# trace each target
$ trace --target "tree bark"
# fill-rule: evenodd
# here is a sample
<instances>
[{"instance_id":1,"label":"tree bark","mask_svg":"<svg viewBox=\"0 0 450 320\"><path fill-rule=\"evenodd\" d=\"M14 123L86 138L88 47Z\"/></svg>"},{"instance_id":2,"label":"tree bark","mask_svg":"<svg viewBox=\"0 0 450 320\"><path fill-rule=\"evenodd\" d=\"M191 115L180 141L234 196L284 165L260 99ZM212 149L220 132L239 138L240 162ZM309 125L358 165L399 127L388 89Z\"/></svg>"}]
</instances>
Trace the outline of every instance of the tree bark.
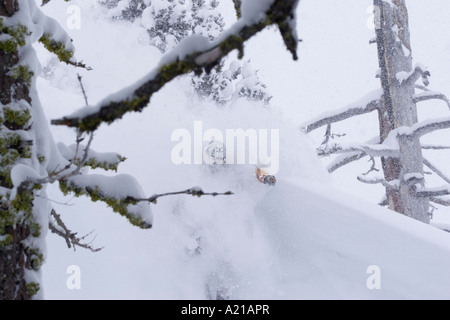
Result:
<instances>
[{"instance_id":1,"label":"tree bark","mask_svg":"<svg viewBox=\"0 0 450 320\"><path fill-rule=\"evenodd\" d=\"M2 201L0 201L0 221L1 219L0 242L0 300L27 300L31 298L25 279L25 274L27 269L32 269L32 259L33 253L25 243L30 235L30 231L27 219L18 219L18 214L17 210L13 209L9 201L2 196ZM12 78L11 73L12 69L18 64L20 60L18 51L12 52L6 52L0 49L0 104L2 116L6 107L23 99L31 104L29 84L21 77ZM11 17L18 9L18 4L17 0L0 0L0 17ZM0 187L11 189L11 183L2 175L9 170L2 165L0 169L2 172L0 183ZM7 127L8 132L12 132L25 129L22 127L11 128L6 126L6 122L0 124L1 127ZM7 139L2 134L0 140ZM11 149L18 146L5 146ZM2 128L3 131L7 128Z\"/></svg>"},{"instance_id":2,"label":"tree bark","mask_svg":"<svg viewBox=\"0 0 450 320\"><path fill-rule=\"evenodd\" d=\"M393 0L391 4L383 0L374 0L374 5L379 8L380 22L376 32L381 84L383 89L382 105L379 112L380 142L384 141L392 130L404 126L409 127L418 122L417 109L413 97L415 92L414 83L400 83L397 75L401 72L413 72L408 16L405 0ZM428 198L419 198L414 195L415 185L406 184L404 177L412 174L423 175L423 158L419 138L411 141L400 140L400 158L382 157L382 166L386 181L400 180L400 190L386 189L387 199L391 209L429 224L430 219L428 214L429 202Z\"/></svg>"}]
</instances>

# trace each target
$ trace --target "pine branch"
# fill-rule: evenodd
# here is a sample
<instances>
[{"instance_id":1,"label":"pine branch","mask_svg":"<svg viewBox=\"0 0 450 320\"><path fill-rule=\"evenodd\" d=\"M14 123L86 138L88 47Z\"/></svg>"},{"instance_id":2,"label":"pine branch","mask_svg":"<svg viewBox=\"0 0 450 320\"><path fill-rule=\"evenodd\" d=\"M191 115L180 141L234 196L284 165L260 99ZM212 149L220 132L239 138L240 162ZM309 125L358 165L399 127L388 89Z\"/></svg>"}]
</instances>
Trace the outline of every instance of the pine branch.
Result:
<instances>
[{"instance_id":1,"label":"pine branch","mask_svg":"<svg viewBox=\"0 0 450 320\"><path fill-rule=\"evenodd\" d=\"M286 24L290 25L291 20L294 15L294 11L299 0L275 0L265 14L265 18L256 22L247 25L242 19L236 23L215 42L211 44L205 44L205 49L199 51L193 50L179 56L174 53L166 55L159 66L146 77L127 90L131 93L119 98L111 96L95 107L86 108L80 113L51 121L55 125L63 125L71 127L76 127L85 132L96 130L101 123L109 124L118 119L128 112L140 112L148 105L153 94L177 77L193 71L199 76L204 70L208 72L222 61L222 59L235 49L239 50L239 57L243 58L243 47L245 42L267 27L274 24L283 26ZM297 42L289 39L295 39L294 31L288 28L280 29L286 44L294 59L297 59L296 52ZM290 32L293 34L285 34Z\"/></svg>"}]
</instances>

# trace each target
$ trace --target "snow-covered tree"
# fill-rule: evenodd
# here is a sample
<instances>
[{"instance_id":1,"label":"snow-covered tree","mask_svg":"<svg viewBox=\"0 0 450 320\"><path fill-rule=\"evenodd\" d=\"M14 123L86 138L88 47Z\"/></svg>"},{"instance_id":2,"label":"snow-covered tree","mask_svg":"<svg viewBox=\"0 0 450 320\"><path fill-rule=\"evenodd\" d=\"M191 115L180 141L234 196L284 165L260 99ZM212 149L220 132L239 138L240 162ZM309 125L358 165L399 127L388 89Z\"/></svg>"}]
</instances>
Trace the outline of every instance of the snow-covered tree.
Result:
<instances>
[{"instance_id":1,"label":"snow-covered tree","mask_svg":"<svg viewBox=\"0 0 450 320\"><path fill-rule=\"evenodd\" d=\"M134 178L127 175L107 176L89 173L85 167L102 168L106 170L117 170L117 165L125 159L117 154L100 154L90 150L93 133L102 122L110 123L120 118L127 112L141 110L148 105L151 95L176 77L193 71L199 74L204 70L210 70L235 48L242 52L244 42L269 25L278 24L284 39L295 38L293 17L298 1L271 1L255 7L248 11L244 23L239 23L216 44L194 40L185 47L180 47L160 63L159 67L120 95L111 96L95 107L87 107L63 119L53 120L53 124L77 128L77 139L73 146L56 145L51 135L38 99L35 82L39 67L32 44L38 40L63 62L77 66L86 67L73 59L74 50L70 39L56 21L44 15L33 1L0 0L0 74L1 92L0 177L0 299L26 299L40 297L40 269L44 260L43 247L47 229L54 231L76 246L78 242L62 223L59 215L55 213L46 197L45 188L48 183L58 182L63 193L88 196L94 201L103 201L115 211L124 216L133 224L142 228L151 228L152 219L149 203L162 196L175 194L208 195L199 188L145 197ZM295 58L296 42L285 41Z\"/></svg>"},{"instance_id":2,"label":"snow-covered tree","mask_svg":"<svg viewBox=\"0 0 450 320\"><path fill-rule=\"evenodd\" d=\"M248 0L242 3L241 12L241 18L215 41L211 42L205 37L201 38L197 37L188 39L171 52L164 56L157 67L141 79L120 94L114 94L103 100L98 105L85 108L74 114L58 119L52 120L52 124L77 128L82 132L91 132L95 130L103 123L111 123L119 119L128 112L140 112L148 105L153 94L177 77L193 72L198 75L205 71L209 72L216 66L232 51L238 50L238 57L243 58L244 43L259 32L272 25L277 25L287 49L291 53L294 60L298 60L297 51L298 38L295 30L296 20L295 10L299 2L298 0L273 0L263 1L256 3Z\"/></svg>"},{"instance_id":3,"label":"snow-covered tree","mask_svg":"<svg viewBox=\"0 0 450 320\"><path fill-rule=\"evenodd\" d=\"M192 77L192 81L195 92L199 97L212 100L219 105L234 101L241 98L245 98L251 101L262 101L267 104L272 97L268 93L266 89L267 87L260 79L257 73L249 61L242 63L233 60L225 71L222 63L215 68L210 73L205 72L199 77Z\"/></svg>"},{"instance_id":4,"label":"snow-covered tree","mask_svg":"<svg viewBox=\"0 0 450 320\"><path fill-rule=\"evenodd\" d=\"M152 214L149 206L160 197L175 194L188 194L198 196L209 195L197 187L182 191L145 197L136 180L128 175L109 176L89 173L88 167L117 171L118 165L126 159L115 153L97 153L90 148L94 133L77 130L76 142L70 146L55 143L51 134L37 94L35 80L41 69L32 44L37 41L41 42L47 50L56 55L60 61L74 66L87 68L84 64L75 61L72 40L55 20L44 15L33 1L0 0L0 174L0 299L26 299L42 297L40 287L40 269L45 260L44 251L46 232L49 230L63 237L68 246L79 246L96 251L66 227L60 216L51 206L46 195L46 186L51 183L57 183L64 194L72 193L76 196L88 196L93 202L102 201L116 212L128 219L131 224L144 229L152 227Z\"/></svg>"},{"instance_id":5,"label":"snow-covered tree","mask_svg":"<svg viewBox=\"0 0 450 320\"><path fill-rule=\"evenodd\" d=\"M142 193L132 177L126 176L109 177L89 174L83 167L88 166L114 170L124 159L116 154L99 154L88 150L93 135L85 146L80 143L86 136L80 133L74 146L59 150L54 142L40 104L35 85L35 78L40 68L32 44L37 41L41 42L45 48L56 55L63 62L77 66L84 66L73 59L74 49L68 36L56 21L44 15L33 1L1 0L0 5L0 80L1 84L0 177L0 299L27 299L40 296L40 269L44 261L44 239L49 227L68 240L71 236L63 226L58 214L52 209L46 197L45 188L48 183L58 182L63 192L89 196L94 201L104 201L117 212L127 217L131 223L142 228L150 228L152 219L149 206L129 198L142 197ZM128 184L130 190L112 190L110 186L119 182ZM72 237L72 244L77 246L79 238Z\"/></svg>"},{"instance_id":6,"label":"snow-covered tree","mask_svg":"<svg viewBox=\"0 0 450 320\"><path fill-rule=\"evenodd\" d=\"M381 82L381 89L378 89L359 100L341 109L323 115L306 123L302 126L307 133L323 126L327 127L325 140L318 150L320 156L340 154L327 168L332 172L349 163L368 157L374 164L369 172L375 172L375 158L381 158L383 177L367 178L367 174L358 176L358 180L371 184L382 184L386 190L386 195L381 203L398 212L427 223L430 221L430 201L446 206L450 205L450 200L441 197L450 194L449 184L450 179L423 157L422 148L427 147L420 142L421 137L432 132L450 127L450 117L419 122L417 111L417 103L433 99L443 100L450 107L449 100L441 93L428 90L430 72L420 64L413 65L408 14L405 0L392 1L382 0L374 0L375 14L376 38L371 42L377 44L379 71L377 75ZM379 135L371 140L357 145L343 145L332 141L335 137L331 131L331 124L352 117L373 112L378 112L379 126ZM439 176L448 184L435 190L427 188L425 182L424 165ZM421 78L423 83L416 84Z\"/></svg>"},{"instance_id":7,"label":"snow-covered tree","mask_svg":"<svg viewBox=\"0 0 450 320\"><path fill-rule=\"evenodd\" d=\"M223 32L224 24L223 18L218 8L219 0L187 0L183 1L169 0L155 0L151 1L135 0L130 1L122 0L99 0L110 8L109 15L115 18L134 22L138 20L141 26L147 30L150 38L150 43L156 47L163 53L179 44L182 39L192 35L199 35L207 37L211 42ZM214 67L210 72L203 72L201 76L192 76L192 81L195 92L199 97L212 100L219 105L244 97L250 100L261 101L268 103L271 97L266 91L266 86L259 78L256 71L247 60L243 65L237 61L230 62L228 69L224 71L226 62L225 61Z\"/></svg>"},{"instance_id":8,"label":"snow-covered tree","mask_svg":"<svg viewBox=\"0 0 450 320\"><path fill-rule=\"evenodd\" d=\"M138 23L147 30L150 39L150 43L156 47L163 53L175 47L183 39L190 35L197 34L205 36L212 40L218 36L223 30L224 24L222 15L217 11L218 1L215 0L172 0L98 0L110 9L109 15L115 19L125 20Z\"/></svg>"}]
</instances>

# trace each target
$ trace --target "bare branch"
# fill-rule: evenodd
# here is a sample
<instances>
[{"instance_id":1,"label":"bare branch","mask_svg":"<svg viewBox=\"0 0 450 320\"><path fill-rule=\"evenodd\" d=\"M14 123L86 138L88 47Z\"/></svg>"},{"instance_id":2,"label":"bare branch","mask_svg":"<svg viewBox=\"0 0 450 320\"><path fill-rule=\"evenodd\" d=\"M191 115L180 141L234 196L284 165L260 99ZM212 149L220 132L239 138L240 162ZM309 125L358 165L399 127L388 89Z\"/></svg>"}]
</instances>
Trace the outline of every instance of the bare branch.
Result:
<instances>
[{"instance_id":1,"label":"bare branch","mask_svg":"<svg viewBox=\"0 0 450 320\"><path fill-rule=\"evenodd\" d=\"M359 160L367 156L368 155L362 152L355 152L348 155L342 155L339 157L329 165L328 165L327 169L329 173L332 173L338 169L348 164Z\"/></svg>"},{"instance_id":2,"label":"bare branch","mask_svg":"<svg viewBox=\"0 0 450 320\"><path fill-rule=\"evenodd\" d=\"M431 91L431 90L424 86L422 85L416 84L415 83L414 88L419 89L425 91Z\"/></svg>"},{"instance_id":3,"label":"bare branch","mask_svg":"<svg viewBox=\"0 0 450 320\"><path fill-rule=\"evenodd\" d=\"M438 188L424 188L417 191L416 194L419 197L427 197L425 198L437 197L441 196L450 195L450 185L449 185Z\"/></svg>"},{"instance_id":4,"label":"bare branch","mask_svg":"<svg viewBox=\"0 0 450 320\"><path fill-rule=\"evenodd\" d=\"M368 184L379 184L383 185L386 189L394 190L398 190L399 186L399 184L398 180L391 181L387 181L383 178L376 178L370 179L360 176L358 176L357 179L359 181Z\"/></svg>"},{"instance_id":5,"label":"bare branch","mask_svg":"<svg viewBox=\"0 0 450 320\"><path fill-rule=\"evenodd\" d=\"M425 135L433 132L438 130L449 129L450 127L450 117L445 117L439 119L433 120L429 120L418 123L413 126L409 129L404 130L401 128L397 129L400 135L406 137L410 139L417 139Z\"/></svg>"},{"instance_id":6,"label":"bare branch","mask_svg":"<svg viewBox=\"0 0 450 320\"><path fill-rule=\"evenodd\" d=\"M394 148L380 144L370 145L371 144L363 145L343 145L335 144L330 147L332 148L320 149L318 151L318 155L322 157L327 156L334 154L351 153L362 153L369 156L374 157L391 157L396 158L400 156L398 148Z\"/></svg>"},{"instance_id":7,"label":"bare branch","mask_svg":"<svg viewBox=\"0 0 450 320\"><path fill-rule=\"evenodd\" d=\"M416 103L424 101L433 100L440 100L444 101L447 105L447 106L450 110L450 101L443 93L432 91L426 91L426 92L418 94L415 94L413 97L413 101Z\"/></svg>"},{"instance_id":8,"label":"bare branch","mask_svg":"<svg viewBox=\"0 0 450 320\"><path fill-rule=\"evenodd\" d=\"M375 90L359 100L351 104L340 109L325 113L315 119L301 125L302 130L308 133L316 129L329 124L345 120L349 118L364 114L366 114L379 109L381 105L380 98L381 100L382 90Z\"/></svg>"},{"instance_id":9,"label":"bare branch","mask_svg":"<svg viewBox=\"0 0 450 320\"><path fill-rule=\"evenodd\" d=\"M331 137L331 124L330 122L327 126L326 131L324 136L325 138L323 142L322 141L322 145L327 145Z\"/></svg>"},{"instance_id":10,"label":"bare branch","mask_svg":"<svg viewBox=\"0 0 450 320\"><path fill-rule=\"evenodd\" d=\"M425 150L450 150L450 146L434 145L422 145L421 148Z\"/></svg>"},{"instance_id":11,"label":"bare branch","mask_svg":"<svg viewBox=\"0 0 450 320\"><path fill-rule=\"evenodd\" d=\"M79 163L76 168L70 175L73 176L78 174L87 161L88 160L89 152L90 147L92 143L94 134L91 131L88 142L84 150L84 154L83 157ZM65 177L61 179L65 179L68 177Z\"/></svg>"},{"instance_id":12,"label":"bare branch","mask_svg":"<svg viewBox=\"0 0 450 320\"><path fill-rule=\"evenodd\" d=\"M56 225L49 221L49 230L59 236L63 238L66 242L68 248L72 248L72 246L75 251L77 246L82 248L87 249L93 252L98 252L104 248L93 248L90 244L86 243L82 243L83 240L92 233L92 232L82 237L77 237L77 233L75 233L68 229L62 220L60 216L56 211L52 209L51 213L51 217L55 218Z\"/></svg>"},{"instance_id":13,"label":"bare branch","mask_svg":"<svg viewBox=\"0 0 450 320\"><path fill-rule=\"evenodd\" d=\"M370 173L374 171L379 172L380 170L376 168L376 163L374 157L371 156L369 160L369 162L371 162L372 163L370 169L365 173L362 174L365 176L366 176Z\"/></svg>"},{"instance_id":14,"label":"bare branch","mask_svg":"<svg viewBox=\"0 0 450 320\"><path fill-rule=\"evenodd\" d=\"M157 199L161 197L177 195L185 194L199 197L206 196L211 196L216 197L214 196L229 195L233 195L233 193L229 191L222 193L215 192L209 193L204 192L203 190L197 187L194 187L183 191L173 192L164 193L160 194L156 194L148 198L137 199L137 198L128 197L129 202L145 202L156 203Z\"/></svg>"},{"instance_id":15,"label":"bare branch","mask_svg":"<svg viewBox=\"0 0 450 320\"><path fill-rule=\"evenodd\" d=\"M92 71L93 70L92 67L88 66L87 65L82 62L84 61L75 62L71 60L67 60L69 61L63 61L66 63L75 67L85 69L88 71Z\"/></svg>"},{"instance_id":16,"label":"bare branch","mask_svg":"<svg viewBox=\"0 0 450 320\"><path fill-rule=\"evenodd\" d=\"M430 201L443 206L450 206L450 199L444 199L436 197L430 197Z\"/></svg>"},{"instance_id":17,"label":"bare branch","mask_svg":"<svg viewBox=\"0 0 450 320\"><path fill-rule=\"evenodd\" d=\"M383 206L387 206L389 205L388 198L387 199L386 195L384 195L380 202L379 201L378 205Z\"/></svg>"},{"instance_id":18,"label":"bare branch","mask_svg":"<svg viewBox=\"0 0 450 320\"><path fill-rule=\"evenodd\" d=\"M450 184L450 178L448 177L443 173L436 167L427 160L428 159L423 158L423 162L428 168L434 172L446 182Z\"/></svg>"},{"instance_id":19,"label":"bare branch","mask_svg":"<svg viewBox=\"0 0 450 320\"><path fill-rule=\"evenodd\" d=\"M77 73L77 78L79 82L82 93L85 101L85 105L87 106L89 105L87 96L82 82L82 78L79 73L78 75Z\"/></svg>"}]
</instances>

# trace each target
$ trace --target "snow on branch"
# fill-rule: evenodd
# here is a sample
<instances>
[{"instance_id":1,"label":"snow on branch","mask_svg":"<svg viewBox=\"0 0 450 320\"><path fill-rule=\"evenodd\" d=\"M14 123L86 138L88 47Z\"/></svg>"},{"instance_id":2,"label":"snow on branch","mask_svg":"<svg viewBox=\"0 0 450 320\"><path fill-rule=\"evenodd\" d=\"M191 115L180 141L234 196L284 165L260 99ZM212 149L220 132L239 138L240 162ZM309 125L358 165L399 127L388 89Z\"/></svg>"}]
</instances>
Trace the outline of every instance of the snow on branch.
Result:
<instances>
[{"instance_id":1,"label":"snow on branch","mask_svg":"<svg viewBox=\"0 0 450 320\"><path fill-rule=\"evenodd\" d=\"M450 100L443 93L432 91L428 91L418 94L413 95L413 101L416 103L424 101L433 100L441 100L445 102L450 110Z\"/></svg>"},{"instance_id":2,"label":"snow on branch","mask_svg":"<svg viewBox=\"0 0 450 320\"><path fill-rule=\"evenodd\" d=\"M76 197L83 196L89 196L93 202L100 201L105 203L116 212L125 217L134 225L144 229L151 228L152 224L152 215L148 203L155 203L158 198L167 196L185 194L199 197L204 196L211 196L232 195L233 193L229 191L224 193L212 192L213 193L204 192L201 188L195 187L183 191L158 194L145 198L133 177L126 175L121 175L110 177L92 174L86 176L80 175L68 178L67 180L60 181L60 189L65 194L74 193Z\"/></svg>"},{"instance_id":3,"label":"snow on branch","mask_svg":"<svg viewBox=\"0 0 450 320\"><path fill-rule=\"evenodd\" d=\"M411 127L401 127L395 130L398 136L410 139L418 139L423 136L438 130L449 129L450 127L450 117L445 117L437 119L432 119L417 123Z\"/></svg>"},{"instance_id":4,"label":"snow on branch","mask_svg":"<svg viewBox=\"0 0 450 320\"><path fill-rule=\"evenodd\" d=\"M386 189L393 190L398 190L399 188L399 180L387 181L383 178L368 178L361 176L359 176L357 177L358 181L368 184L382 184Z\"/></svg>"},{"instance_id":5,"label":"snow on branch","mask_svg":"<svg viewBox=\"0 0 450 320\"><path fill-rule=\"evenodd\" d=\"M338 169L348 164L359 160L367 156L368 156L365 152L359 151L355 151L357 152L351 152L347 154L343 154L336 157L327 167L328 173L332 173ZM377 144L380 140L378 136L375 137L367 141L366 144L371 145Z\"/></svg>"},{"instance_id":6,"label":"snow on branch","mask_svg":"<svg viewBox=\"0 0 450 320\"><path fill-rule=\"evenodd\" d=\"M74 54L74 47L72 43L72 40L66 32L56 20L45 15L36 5L35 1L27 1L31 17L34 24L40 27L42 32L39 40L49 52L54 53L58 58L61 61L74 66L84 68L88 70L92 69L81 62L78 62L73 58Z\"/></svg>"},{"instance_id":7,"label":"snow on branch","mask_svg":"<svg viewBox=\"0 0 450 320\"><path fill-rule=\"evenodd\" d=\"M430 197L430 201L443 206L450 206L450 199L444 199L437 197Z\"/></svg>"},{"instance_id":8,"label":"snow on branch","mask_svg":"<svg viewBox=\"0 0 450 320\"><path fill-rule=\"evenodd\" d=\"M431 75L429 71L422 65L417 63L413 71L409 73L407 72L401 72L397 73L397 78L399 82L402 86L410 86L415 84L419 78L422 78L423 83L426 88L429 84L429 79L427 78L431 76Z\"/></svg>"},{"instance_id":9,"label":"snow on branch","mask_svg":"<svg viewBox=\"0 0 450 320\"><path fill-rule=\"evenodd\" d=\"M305 123L300 126L302 130L308 133L316 129L329 124L345 120L352 117L364 114L369 113L380 108L381 101L381 97L383 93L382 89L378 89L370 93L358 100L342 108L324 113L318 117L309 121Z\"/></svg>"},{"instance_id":10,"label":"snow on branch","mask_svg":"<svg viewBox=\"0 0 450 320\"><path fill-rule=\"evenodd\" d=\"M444 196L449 195L450 195L450 184L441 187L433 188L425 188L419 189L416 193L417 196L420 197L427 197L427 198Z\"/></svg>"},{"instance_id":11,"label":"snow on branch","mask_svg":"<svg viewBox=\"0 0 450 320\"><path fill-rule=\"evenodd\" d=\"M450 146L434 145L426 144L421 146L423 148L421 149L428 150L450 150Z\"/></svg>"},{"instance_id":12,"label":"snow on branch","mask_svg":"<svg viewBox=\"0 0 450 320\"><path fill-rule=\"evenodd\" d=\"M246 13L242 12L242 17L227 31L214 42L210 42L207 38L199 36L192 36L185 39L174 50L163 57L158 67L152 71L146 76L131 86L115 94L111 95L95 106L82 109L71 115L60 119L52 120L52 124L79 128L82 132L95 131L101 123L111 123L129 112L139 112L148 105L153 94L177 77L192 72L200 75L205 69L208 73L212 68L220 63L222 59L235 49L239 50L239 57L243 58L243 47L245 42L270 25L278 25L284 41L288 49L296 61L297 57L296 51L298 40L295 33L295 10L299 0L270 0L250 3L244 1L242 5L246 4Z\"/></svg>"},{"instance_id":13,"label":"snow on branch","mask_svg":"<svg viewBox=\"0 0 450 320\"><path fill-rule=\"evenodd\" d=\"M106 203L115 212L127 218L131 224L139 227L145 229L151 228L152 224L152 215L149 207L128 199L142 197L142 193L135 179L128 175L117 175L112 177L94 174L84 175L80 174L75 176L70 177L65 180L60 180L59 185L62 192L66 195L72 192L76 197L87 196L94 202L99 201Z\"/></svg>"},{"instance_id":14,"label":"snow on branch","mask_svg":"<svg viewBox=\"0 0 450 320\"><path fill-rule=\"evenodd\" d=\"M348 164L359 160L367 156L368 155L362 152L353 152L355 153L346 154L338 156L334 161L327 166L328 173L332 173L338 169Z\"/></svg>"},{"instance_id":15,"label":"snow on branch","mask_svg":"<svg viewBox=\"0 0 450 320\"><path fill-rule=\"evenodd\" d=\"M347 145L342 145L336 144L326 149L322 150L318 150L318 156L328 156L332 154L353 153L362 154L367 155L371 157L391 157L396 158L400 156L399 149L395 147L390 146L381 144L371 144L353 145L351 144Z\"/></svg>"},{"instance_id":16,"label":"snow on branch","mask_svg":"<svg viewBox=\"0 0 450 320\"><path fill-rule=\"evenodd\" d=\"M93 150L89 148L88 156L83 163L82 160L84 153L80 155L80 150L87 150L87 146L80 144L74 144L67 146L61 142L57 144L57 146L59 151L62 156L73 164L77 166L82 163L82 166L88 166L92 168L92 169L101 168L105 170L110 170L117 171L118 165L126 160L126 158L116 153L106 152L108 153L100 153Z\"/></svg>"}]
</instances>

